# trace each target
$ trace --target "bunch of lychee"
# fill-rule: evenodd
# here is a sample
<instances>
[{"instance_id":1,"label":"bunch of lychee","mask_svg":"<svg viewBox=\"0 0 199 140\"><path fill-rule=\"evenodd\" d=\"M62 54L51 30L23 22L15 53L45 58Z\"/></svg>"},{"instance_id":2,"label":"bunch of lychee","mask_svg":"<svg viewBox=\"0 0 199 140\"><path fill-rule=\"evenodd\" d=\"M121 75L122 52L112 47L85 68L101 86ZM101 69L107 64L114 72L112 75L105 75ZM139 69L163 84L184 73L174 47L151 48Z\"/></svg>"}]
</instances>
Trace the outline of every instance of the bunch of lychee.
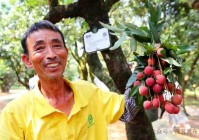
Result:
<instances>
[{"instance_id":1,"label":"bunch of lychee","mask_svg":"<svg viewBox=\"0 0 199 140\"><path fill-rule=\"evenodd\" d=\"M163 70L166 63L166 62L159 58L164 57L161 53L161 51L165 49L163 48L158 48L148 59L147 61L148 65L144 67L144 70L136 74L136 80L133 84L134 87L139 85L139 90L138 90L140 95L145 97L146 100L143 103L143 107L147 110L151 109L152 107L155 108L164 108L167 112L171 114L175 114L179 113L179 106L182 102L182 93L180 89L172 82L168 79L166 75L163 74Z\"/></svg>"}]
</instances>

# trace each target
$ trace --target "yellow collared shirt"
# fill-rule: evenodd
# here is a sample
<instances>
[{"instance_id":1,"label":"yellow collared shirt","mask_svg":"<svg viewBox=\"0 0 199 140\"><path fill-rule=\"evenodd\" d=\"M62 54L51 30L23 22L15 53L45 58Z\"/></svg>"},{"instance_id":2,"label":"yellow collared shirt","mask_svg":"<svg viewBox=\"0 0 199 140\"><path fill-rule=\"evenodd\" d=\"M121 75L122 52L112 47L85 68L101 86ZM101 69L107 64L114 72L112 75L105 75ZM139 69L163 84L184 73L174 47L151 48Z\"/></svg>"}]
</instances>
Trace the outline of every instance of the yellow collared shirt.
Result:
<instances>
[{"instance_id":1,"label":"yellow collared shirt","mask_svg":"<svg viewBox=\"0 0 199 140\"><path fill-rule=\"evenodd\" d=\"M35 89L24 95L10 102L2 111L0 117L0 140L108 140L107 128L108 124L112 123L116 121L120 118L124 111L124 96L111 92L107 92L100 89L88 82L80 80L81 81L71 82L67 80L66 81L71 87L74 93L74 97L75 103L69 116L67 116L62 112L52 107L47 101L41 93L37 85Z\"/></svg>"}]
</instances>

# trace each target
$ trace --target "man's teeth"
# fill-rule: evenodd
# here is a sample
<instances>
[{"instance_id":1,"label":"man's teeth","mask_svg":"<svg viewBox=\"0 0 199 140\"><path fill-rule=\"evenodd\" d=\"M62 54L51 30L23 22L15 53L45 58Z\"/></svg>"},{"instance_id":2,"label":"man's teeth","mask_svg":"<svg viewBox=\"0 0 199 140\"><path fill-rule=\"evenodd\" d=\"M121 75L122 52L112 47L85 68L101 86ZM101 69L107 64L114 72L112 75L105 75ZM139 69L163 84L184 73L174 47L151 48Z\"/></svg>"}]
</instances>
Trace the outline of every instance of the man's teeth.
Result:
<instances>
[{"instance_id":1,"label":"man's teeth","mask_svg":"<svg viewBox=\"0 0 199 140\"><path fill-rule=\"evenodd\" d=\"M53 64L48 64L47 67L55 67L59 65L59 63L51 63Z\"/></svg>"}]
</instances>

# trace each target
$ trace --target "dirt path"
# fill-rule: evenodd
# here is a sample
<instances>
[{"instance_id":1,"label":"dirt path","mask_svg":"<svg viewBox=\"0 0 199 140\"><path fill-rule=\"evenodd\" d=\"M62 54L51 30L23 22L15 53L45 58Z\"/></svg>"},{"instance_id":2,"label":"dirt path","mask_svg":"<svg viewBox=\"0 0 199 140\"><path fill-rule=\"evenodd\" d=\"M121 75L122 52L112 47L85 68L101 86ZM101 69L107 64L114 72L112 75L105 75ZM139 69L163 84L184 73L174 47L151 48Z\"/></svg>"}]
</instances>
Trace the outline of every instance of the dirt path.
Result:
<instances>
[{"instance_id":1,"label":"dirt path","mask_svg":"<svg viewBox=\"0 0 199 140\"><path fill-rule=\"evenodd\" d=\"M168 119L166 116L152 123L157 139L158 140L198 140L199 138L199 107L195 106L188 106L186 107L187 111L191 116L187 117L189 118L189 124L191 125L191 129L189 129L186 133L184 129L178 129L178 131L176 131L172 130L169 126ZM125 125L123 122L119 121L115 123L110 125L109 124L108 130L109 134L108 136L109 140L127 140L126 136ZM18 91L12 90L10 95L2 94L0 94L0 112L7 103L13 99L26 93L26 90L16 90Z\"/></svg>"}]
</instances>

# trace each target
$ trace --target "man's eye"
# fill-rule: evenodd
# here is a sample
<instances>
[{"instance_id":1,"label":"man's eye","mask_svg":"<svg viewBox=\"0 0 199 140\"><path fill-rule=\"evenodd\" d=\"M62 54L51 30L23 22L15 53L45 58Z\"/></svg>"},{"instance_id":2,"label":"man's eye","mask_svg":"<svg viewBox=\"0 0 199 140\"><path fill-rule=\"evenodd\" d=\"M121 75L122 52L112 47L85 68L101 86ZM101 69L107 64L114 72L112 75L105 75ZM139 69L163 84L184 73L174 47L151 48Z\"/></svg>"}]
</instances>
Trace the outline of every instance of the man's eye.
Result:
<instances>
[{"instance_id":1,"label":"man's eye","mask_svg":"<svg viewBox=\"0 0 199 140\"><path fill-rule=\"evenodd\" d=\"M43 50L45 47L43 46L38 46L34 49L37 51Z\"/></svg>"},{"instance_id":2,"label":"man's eye","mask_svg":"<svg viewBox=\"0 0 199 140\"><path fill-rule=\"evenodd\" d=\"M62 46L60 45L54 45L55 48L60 48Z\"/></svg>"}]
</instances>

